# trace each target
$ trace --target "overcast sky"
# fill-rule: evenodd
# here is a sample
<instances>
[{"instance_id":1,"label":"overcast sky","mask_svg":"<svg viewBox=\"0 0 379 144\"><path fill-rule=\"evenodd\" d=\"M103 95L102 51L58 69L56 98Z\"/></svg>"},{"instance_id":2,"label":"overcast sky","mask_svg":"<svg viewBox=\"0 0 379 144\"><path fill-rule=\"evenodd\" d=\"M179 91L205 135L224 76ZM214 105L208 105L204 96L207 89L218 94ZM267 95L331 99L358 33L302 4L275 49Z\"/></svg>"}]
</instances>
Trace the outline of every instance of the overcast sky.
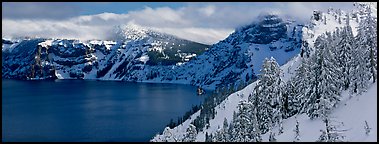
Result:
<instances>
[{"instance_id":1,"label":"overcast sky","mask_svg":"<svg viewBox=\"0 0 379 144\"><path fill-rule=\"evenodd\" d=\"M280 2L242 2L238 3L218 2L209 3L193 2L92 2L19 2L15 3L7 2L2 2L2 37L32 36L62 38L76 38L84 40L93 39L110 39L114 26L122 24L132 23L146 27L148 27L184 38L199 42L210 44L215 43L225 38L237 27L251 23L261 12L274 12L283 16L287 16L301 22L307 22L311 17L313 10L325 10L330 7L337 8L344 10L352 10L353 4L348 2L330 3L308 3L288 2L284 3Z\"/></svg>"}]
</instances>

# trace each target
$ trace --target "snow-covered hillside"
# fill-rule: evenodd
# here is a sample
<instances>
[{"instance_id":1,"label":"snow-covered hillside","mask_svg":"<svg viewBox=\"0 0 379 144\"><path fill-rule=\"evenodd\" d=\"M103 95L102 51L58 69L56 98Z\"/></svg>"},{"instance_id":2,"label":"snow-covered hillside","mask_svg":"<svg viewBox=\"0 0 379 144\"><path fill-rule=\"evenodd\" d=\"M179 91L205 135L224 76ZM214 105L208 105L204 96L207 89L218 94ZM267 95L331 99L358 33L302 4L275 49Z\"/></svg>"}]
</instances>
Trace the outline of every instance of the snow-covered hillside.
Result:
<instances>
[{"instance_id":1,"label":"snow-covered hillside","mask_svg":"<svg viewBox=\"0 0 379 144\"><path fill-rule=\"evenodd\" d=\"M377 83L373 83L369 81L370 87L367 92L361 95L356 95L351 97L347 91L343 92L342 96L342 100L337 108L335 108L331 114L331 117L335 120L343 123L344 125L339 128L342 130L348 130L344 134L346 137L345 141L369 141L373 142L377 140ZM215 108L216 113L217 113L214 119L210 120L210 127L198 133L195 141L205 141L205 134L215 134L223 125L224 117L230 124L233 118L233 113L238 111L237 107L239 102L243 100L247 100L248 96L253 90L256 85L259 81L256 81L243 89L232 94L224 101ZM321 119L311 120L309 118L306 114L302 114L288 118L283 121L283 127L284 133L276 137L277 141L290 142L295 141L295 134L294 130L296 125L296 119L299 123L300 131L300 141L308 142L311 141L316 141L321 134L320 130L325 129L325 125ZM182 139L191 122L199 115L200 111L198 111L180 125L172 129L168 129L165 131L170 131L175 139ZM292 75L294 71L299 64L301 58L299 55L281 67L283 74L283 80L287 81ZM366 120L372 129L368 136L367 134L366 136L364 126ZM160 141L164 139L165 135L157 135L150 141ZM263 141L268 141L269 137L268 132L262 136ZM274 131L277 131L278 127L274 127Z\"/></svg>"},{"instance_id":2,"label":"snow-covered hillside","mask_svg":"<svg viewBox=\"0 0 379 144\"><path fill-rule=\"evenodd\" d=\"M329 117L332 124L340 124L338 129L343 131L342 135L345 136L344 141L377 141L377 97L377 82L373 83L371 79L365 82L369 85L368 90L360 95L355 94L351 96L347 90L341 92L340 96L340 100L335 108L331 112ZM317 37L326 33L334 31L348 25L352 27L352 32L355 37L358 33L358 23L367 15L367 11L362 11L362 9L354 10L349 13L337 10L330 9L326 14L316 10L313 16L311 22L304 27L302 36L303 40L302 51L281 67L282 72L281 79L285 82L289 81L295 74L302 61L307 58L304 54L306 53L313 54L315 51L315 42ZM209 124L196 133L196 137L192 140L199 141L207 141L206 137L211 135L215 136L225 126L224 119L228 124L232 123L234 113L238 113L238 105L240 101L248 101L249 96L260 81L258 80L241 90L231 94L223 101L214 108L215 117L209 120ZM283 133L276 136L276 141L295 141L295 134L294 130L296 125L296 119L299 123L299 127L300 134L299 141L317 141L321 134L320 130L325 130L325 124L321 118L310 119L308 115L301 113L283 120ZM195 119L201 114L201 109L183 123L172 129L166 128L162 133L153 137L151 141L181 141L188 132L189 128L193 126ZM266 133L262 135L262 141L269 141L270 133ZM365 120L371 129L366 136L365 124ZM272 131L278 131L279 126L275 126ZM372 7L372 12L376 12L376 7Z\"/></svg>"},{"instance_id":3,"label":"snow-covered hillside","mask_svg":"<svg viewBox=\"0 0 379 144\"><path fill-rule=\"evenodd\" d=\"M342 100L336 109L334 109L330 115L332 119L341 125L339 129L344 131L342 133L345 137L344 141L355 142L377 142L377 82L373 84L370 80L370 87L367 92L361 95L350 97L349 92L343 92L342 96ZM276 137L278 141L287 142L291 142L295 141L295 133L296 119L299 123L300 137L300 142L315 141L318 139L321 134L320 130L325 130L325 123L321 119L311 120L309 118L306 114L300 114L295 117L287 118L283 123L284 132ZM368 125L371 129L369 134L366 135L365 127L365 121L367 121ZM269 133L262 136L264 141L268 141ZM278 127L275 127L273 131L277 131Z\"/></svg>"}]
</instances>

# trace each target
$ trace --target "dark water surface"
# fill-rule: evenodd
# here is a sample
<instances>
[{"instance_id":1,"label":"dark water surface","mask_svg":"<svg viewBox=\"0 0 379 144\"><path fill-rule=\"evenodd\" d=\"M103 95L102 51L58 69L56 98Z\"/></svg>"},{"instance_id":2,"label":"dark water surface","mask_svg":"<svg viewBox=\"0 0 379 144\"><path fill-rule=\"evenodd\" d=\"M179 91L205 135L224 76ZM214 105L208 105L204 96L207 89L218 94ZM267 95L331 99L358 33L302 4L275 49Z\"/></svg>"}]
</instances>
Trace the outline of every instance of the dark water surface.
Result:
<instances>
[{"instance_id":1,"label":"dark water surface","mask_svg":"<svg viewBox=\"0 0 379 144\"><path fill-rule=\"evenodd\" d=\"M2 79L2 141L148 141L157 133L163 130L172 117L176 123L177 116L182 116L187 111L191 109L192 105L198 105L206 96L196 96L196 87L187 85L165 84L132 83L126 82L102 81L66 80L44 81L26 81L10 80Z\"/></svg>"}]
</instances>

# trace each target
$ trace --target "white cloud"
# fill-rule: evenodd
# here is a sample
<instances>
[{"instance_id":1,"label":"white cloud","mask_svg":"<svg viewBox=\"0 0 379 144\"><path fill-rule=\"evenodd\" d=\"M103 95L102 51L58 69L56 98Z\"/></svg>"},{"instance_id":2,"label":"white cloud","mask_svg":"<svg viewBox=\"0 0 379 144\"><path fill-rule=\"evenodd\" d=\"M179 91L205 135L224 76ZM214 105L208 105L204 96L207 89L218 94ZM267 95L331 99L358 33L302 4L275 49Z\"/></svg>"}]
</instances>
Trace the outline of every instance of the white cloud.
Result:
<instances>
[{"instance_id":1,"label":"white cloud","mask_svg":"<svg viewBox=\"0 0 379 144\"><path fill-rule=\"evenodd\" d=\"M204 14L204 15L208 17L215 13L216 7L212 5L205 7L199 9L200 12Z\"/></svg>"},{"instance_id":2,"label":"white cloud","mask_svg":"<svg viewBox=\"0 0 379 144\"><path fill-rule=\"evenodd\" d=\"M155 28L155 30L175 35L181 38L187 39L198 42L208 44L213 44L219 41L224 39L235 30L231 29L222 29L202 28L197 28L193 27L187 28L169 28L165 27L167 28Z\"/></svg>"},{"instance_id":3,"label":"white cloud","mask_svg":"<svg viewBox=\"0 0 379 144\"><path fill-rule=\"evenodd\" d=\"M2 17L2 36L14 36L12 37L25 36L52 37L57 38L78 38L82 40L95 39L108 39L112 38L112 29L117 25L126 24L132 21L136 24L141 26L150 27L163 32L175 35L179 37L199 42L210 44L215 43L225 38L237 27L251 23L261 12L274 11L282 15L291 16L298 20L305 21L309 20L314 9L325 9L331 6L336 7L349 8L353 5L349 3L269 3L240 3L236 4L224 3L212 3L201 4L189 5L175 9L167 7L151 8L146 6L143 10L131 11L125 14L105 13L93 15L85 15L62 19L13 19L6 17Z\"/></svg>"}]
</instances>

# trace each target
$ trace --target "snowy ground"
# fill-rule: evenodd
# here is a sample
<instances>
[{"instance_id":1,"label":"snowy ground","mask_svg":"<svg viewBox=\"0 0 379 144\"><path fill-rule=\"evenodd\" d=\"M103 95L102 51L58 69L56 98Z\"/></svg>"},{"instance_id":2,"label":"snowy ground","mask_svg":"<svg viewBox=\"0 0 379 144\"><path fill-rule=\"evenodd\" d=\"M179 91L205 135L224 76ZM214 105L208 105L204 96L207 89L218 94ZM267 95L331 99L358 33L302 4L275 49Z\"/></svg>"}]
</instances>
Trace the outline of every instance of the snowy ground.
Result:
<instances>
[{"instance_id":1,"label":"snowy ground","mask_svg":"<svg viewBox=\"0 0 379 144\"><path fill-rule=\"evenodd\" d=\"M342 134L346 137L344 141L355 142L376 142L377 140L377 82L372 84L368 91L361 95L353 96L350 100L348 92L343 92L342 97L343 100L339 103L339 106L333 110L330 116L332 119L343 123L343 125L337 129L343 130L347 130ZM300 136L300 141L313 142L317 140L321 134L320 130L325 130L325 125L321 119L310 120L306 114L302 114L300 115L294 116L283 121L284 134L277 135L277 141L290 142L294 141L295 133L294 131L296 123L296 118L299 122ZM369 127L372 128L370 133L366 136L364 126L367 120ZM269 134L268 133L262 136L264 141L268 141ZM274 131L278 131L278 127L275 127Z\"/></svg>"},{"instance_id":2,"label":"snowy ground","mask_svg":"<svg viewBox=\"0 0 379 144\"><path fill-rule=\"evenodd\" d=\"M342 92L342 99L337 107L332 112L330 116L334 120L341 122L345 125L338 128L342 130L348 130L343 134L346 136L345 141L377 141L377 83L372 84L371 80L371 85L367 92L360 95L356 95L351 98L347 91ZM325 125L321 119L310 120L306 114L300 114L302 115L297 115L284 120L283 123L284 133L276 136L277 141L291 142L294 141L295 133L294 133L296 118L299 122L300 132L300 141L315 142L321 134L320 130L325 128ZM218 129L222 127L224 118L228 119L228 123L232 122L233 112L238 110L237 109L238 102L242 100L247 100L248 95L252 92L258 80L243 89L232 94L225 100L220 105L216 106L216 114L214 119L210 120L210 127L201 132L198 133L196 141L205 141L205 133L214 134ZM283 80L286 81L291 77L300 62L300 57L296 56L287 63L281 67L283 74ZM191 119L187 119L184 123L172 129L172 131L175 137L181 138L185 132L190 123L199 115L200 111L191 116ZM371 133L367 136L364 129L365 119L371 128ZM268 141L268 133L262 136L263 141ZM152 140L157 140L163 136L160 135L153 138ZM278 131L278 127L275 127L273 132Z\"/></svg>"}]
</instances>

